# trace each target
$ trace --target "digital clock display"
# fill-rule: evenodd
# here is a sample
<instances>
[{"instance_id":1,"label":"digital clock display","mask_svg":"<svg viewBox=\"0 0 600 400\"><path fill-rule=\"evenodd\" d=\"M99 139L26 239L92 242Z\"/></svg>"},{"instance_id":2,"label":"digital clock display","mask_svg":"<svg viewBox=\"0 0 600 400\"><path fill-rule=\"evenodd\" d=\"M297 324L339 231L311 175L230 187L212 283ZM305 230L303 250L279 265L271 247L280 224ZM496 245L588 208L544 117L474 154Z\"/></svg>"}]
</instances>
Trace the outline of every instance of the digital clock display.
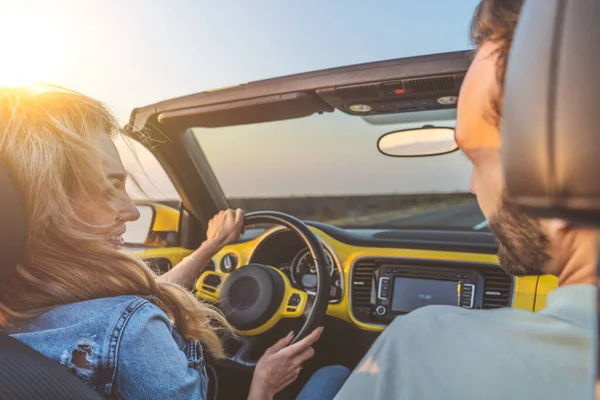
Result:
<instances>
[{"instance_id":1,"label":"digital clock display","mask_svg":"<svg viewBox=\"0 0 600 400\"><path fill-rule=\"evenodd\" d=\"M444 281L436 280L395 277L394 280L391 308L393 312L407 313L424 306L431 305L448 305L459 306L460 294L459 282L455 281Z\"/></svg>"}]
</instances>

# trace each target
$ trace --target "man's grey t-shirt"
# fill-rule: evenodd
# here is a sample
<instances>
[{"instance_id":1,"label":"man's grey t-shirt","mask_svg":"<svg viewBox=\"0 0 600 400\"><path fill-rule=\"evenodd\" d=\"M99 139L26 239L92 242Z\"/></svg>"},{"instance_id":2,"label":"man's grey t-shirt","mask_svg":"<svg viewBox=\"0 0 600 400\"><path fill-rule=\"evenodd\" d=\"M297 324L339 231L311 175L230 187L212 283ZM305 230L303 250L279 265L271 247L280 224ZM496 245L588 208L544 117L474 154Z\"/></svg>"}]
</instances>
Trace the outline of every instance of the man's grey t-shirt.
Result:
<instances>
[{"instance_id":1,"label":"man's grey t-shirt","mask_svg":"<svg viewBox=\"0 0 600 400\"><path fill-rule=\"evenodd\" d=\"M406 399L410 400L433 399L484 400L501 399L594 399L595 353L594 349L596 290L594 285L568 285L557 289L549 294L546 308L536 313L510 308L491 310L470 310L449 306L428 306L399 317L382 333L337 395L336 400L357 399Z\"/></svg>"}]
</instances>

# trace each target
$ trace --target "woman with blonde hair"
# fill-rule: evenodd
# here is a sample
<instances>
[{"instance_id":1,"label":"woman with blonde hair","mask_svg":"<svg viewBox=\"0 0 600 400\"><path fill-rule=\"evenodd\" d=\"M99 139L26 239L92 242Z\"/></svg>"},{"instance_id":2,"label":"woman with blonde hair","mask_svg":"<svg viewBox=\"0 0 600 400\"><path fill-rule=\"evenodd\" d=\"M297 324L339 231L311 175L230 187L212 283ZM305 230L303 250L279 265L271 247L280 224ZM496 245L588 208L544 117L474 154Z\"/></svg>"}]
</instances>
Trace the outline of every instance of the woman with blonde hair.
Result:
<instances>
[{"instance_id":1,"label":"woman with blonde hair","mask_svg":"<svg viewBox=\"0 0 600 400\"><path fill-rule=\"evenodd\" d=\"M232 329L220 311L200 301L185 288L193 284L212 255L239 235L243 222L243 211L222 211L210 222L206 241L190 257L161 277L156 277L144 262L119 251L126 222L135 220L140 216L125 190L126 174L112 139L120 134L120 128L111 114L100 102L73 92L56 90L37 93L22 89L0 89L0 163L6 167L22 197L28 223L28 244L25 258L11 275L0 282L0 329L63 365L98 392L109 398L162 398L205 399L208 385L203 351L207 350L216 357L224 356L218 333ZM312 345L323 331L320 327L298 343L288 346L293 335L280 339L257 363L248 398L268 399L297 378L302 363L314 355ZM332 397L348 375L347 370L339 368L315 374L316 383L323 396L328 390ZM312 378L302 392L310 394Z\"/></svg>"}]
</instances>

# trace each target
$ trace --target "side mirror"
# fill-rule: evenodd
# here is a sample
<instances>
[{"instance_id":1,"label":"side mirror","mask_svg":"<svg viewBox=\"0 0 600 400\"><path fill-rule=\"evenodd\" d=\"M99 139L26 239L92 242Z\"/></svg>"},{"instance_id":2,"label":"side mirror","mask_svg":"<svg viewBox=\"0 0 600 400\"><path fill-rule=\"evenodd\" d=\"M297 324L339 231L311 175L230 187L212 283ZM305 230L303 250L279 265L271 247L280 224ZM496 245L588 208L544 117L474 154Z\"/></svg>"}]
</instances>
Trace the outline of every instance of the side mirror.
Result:
<instances>
[{"instance_id":1,"label":"side mirror","mask_svg":"<svg viewBox=\"0 0 600 400\"><path fill-rule=\"evenodd\" d=\"M124 242L126 246L144 246L150 234L155 218L155 211L153 207L149 205L136 205L137 208L140 214L140 218L135 221L130 221L126 223L126 231L123 235Z\"/></svg>"},{"instance_id":2,"label":"side mirror","mask_svg":"<svg viewBox=\"0 0 600 400\"><path fill-rule=\"evenodd\" d=\"M140 213L140 218L135 221L131 221L126 223L127 230L123 237L126 246L135 247L168 247L176 244L179 221L179 210L157 203L141 203L136 205Z\"/></svg>"},{"instance_id":3,"label":"side mirror","mask_svg":"<svg viewBox=\"0 0 600 400\"><path fill-rule=\"evenodd\" d=\"M378 141L378 150L385 155L395 157L419 157L446 154L456 151L458 147L454 137L454 128L426 126L422 128L390 132L380 137Z\"/></svg>"}]
</instances>

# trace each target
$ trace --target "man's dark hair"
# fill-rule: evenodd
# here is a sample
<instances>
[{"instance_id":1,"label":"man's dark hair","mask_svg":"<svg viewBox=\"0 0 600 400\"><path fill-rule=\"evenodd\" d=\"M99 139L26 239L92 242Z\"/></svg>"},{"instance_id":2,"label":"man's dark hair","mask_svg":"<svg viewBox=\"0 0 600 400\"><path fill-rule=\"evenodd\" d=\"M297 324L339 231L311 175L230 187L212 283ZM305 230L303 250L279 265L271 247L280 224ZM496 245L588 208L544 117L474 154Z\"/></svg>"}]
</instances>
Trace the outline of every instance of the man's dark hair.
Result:
<instances>
[{"instance_id":1,"label":"man's dark hair","mask_svg":"<svg viewBox=\"0 0 600 400\"><path fill-rule=\"evenodd\" d=\"M497 59L496 72L500 90L499 95L492 100L492 105L494 114L493 118L495 123L499 125L499 120L502 112L501 108L506 68L509 53L517 23L524 0L482 0L477 7L471 23L471 41L478 48L484 43L488 42L495 43L498 47L496 51Z\"/></svg>"}]
</instances>

